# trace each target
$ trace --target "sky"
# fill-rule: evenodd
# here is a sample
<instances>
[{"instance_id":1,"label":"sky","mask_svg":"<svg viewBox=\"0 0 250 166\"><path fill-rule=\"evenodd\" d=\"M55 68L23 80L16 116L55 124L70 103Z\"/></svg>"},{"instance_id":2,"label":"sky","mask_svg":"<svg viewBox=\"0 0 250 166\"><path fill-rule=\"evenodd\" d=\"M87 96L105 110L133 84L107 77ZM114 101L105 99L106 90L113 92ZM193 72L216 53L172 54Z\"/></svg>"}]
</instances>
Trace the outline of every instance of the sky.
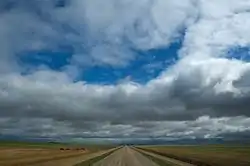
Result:
<instances>
[{"instance_id":1,"label":"sky","mask_svg":"<svg viewBox=\"0 0 250 166\"><path fill-rule=\"evenodd\" d=\"M135 141L155 139L165 140L226 138L236 140L250 137L250 61L250 0L135 0L10 0L0 0L0 138L12 138L39 139L61 141L116 141L129 140Z\"/></svg>"}]
</instances>

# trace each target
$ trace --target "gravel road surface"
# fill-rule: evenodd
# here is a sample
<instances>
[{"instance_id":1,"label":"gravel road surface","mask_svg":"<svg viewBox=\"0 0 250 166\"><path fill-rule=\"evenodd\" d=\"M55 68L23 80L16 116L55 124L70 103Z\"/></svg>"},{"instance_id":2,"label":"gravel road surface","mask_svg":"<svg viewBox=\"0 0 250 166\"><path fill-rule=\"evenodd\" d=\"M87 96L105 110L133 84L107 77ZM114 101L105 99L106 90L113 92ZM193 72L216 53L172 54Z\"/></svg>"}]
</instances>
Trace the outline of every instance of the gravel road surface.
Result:
<instances>
[{"instance_id":1,"label":"gravel road surface","mask_svg":"<svg viewBox=\"0 0 250 166\"><path fill-rule=\"evenodd\" d=\"M102 160L93 165L96 166L159 166L151 161L151 160L144 156L140 153L129 147L126 146L122 148L113 153Z\"/></svg>"}]
</instances>

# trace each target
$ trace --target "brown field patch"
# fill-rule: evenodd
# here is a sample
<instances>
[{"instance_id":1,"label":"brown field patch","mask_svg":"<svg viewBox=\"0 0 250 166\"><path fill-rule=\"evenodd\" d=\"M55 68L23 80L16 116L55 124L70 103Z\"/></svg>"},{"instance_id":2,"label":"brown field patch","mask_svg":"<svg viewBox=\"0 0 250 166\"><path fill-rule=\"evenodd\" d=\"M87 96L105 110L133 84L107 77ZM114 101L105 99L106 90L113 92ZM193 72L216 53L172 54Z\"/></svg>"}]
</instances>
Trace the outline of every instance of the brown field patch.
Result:
<instances>
[{"instance_id":1,"label":"brown field patch","mask_svg":"<svg viewBox=\"0 0 250 166\"><path fill-rule=\"evenodd\" d=\"M18 166L47 161L52 160L56 160L58 159L69 158L83 155L87 153L89 151L75 148L63 148L69 150L60 150L60 148L19 148L9 147L11 148L3 147L5 148L0 148L0 165L8 166L11 165L11 166L18 165Z\"/></svg>"}]
</instances>

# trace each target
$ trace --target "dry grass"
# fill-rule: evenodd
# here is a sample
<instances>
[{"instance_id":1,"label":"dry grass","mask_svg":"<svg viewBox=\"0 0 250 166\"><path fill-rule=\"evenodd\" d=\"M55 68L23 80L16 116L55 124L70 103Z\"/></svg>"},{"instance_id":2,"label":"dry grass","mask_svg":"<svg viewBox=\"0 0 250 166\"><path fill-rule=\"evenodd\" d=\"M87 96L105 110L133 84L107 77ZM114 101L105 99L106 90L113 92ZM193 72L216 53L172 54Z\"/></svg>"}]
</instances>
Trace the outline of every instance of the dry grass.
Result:
<instances>
[{"instance_id":1,"label":"dry grass","mask_svg":"<svg viewBox=\"0 0 250 166\"><path fill-rule=\"evenodd\" d=\"M103 150L112 148L112 146L104 145L84 145L74 144L48 143L39 143L17 142L2 142L4 141L0 142L0 165L9 166L14 166L33 165L38 163L51 162L60 160L64 161L65 160L73 160L75 159L80 160L80 158L93 153L96 152Z\"/></svg>"},{"instance_id":2,"label":"dry grass","mask_svg":"<svg viewBox=\"0 0 250 166\"><path fill-rule=\"evenodd\" d=\"M214 146L210 145L211 146L153 146L143 147L143 149L145 149L157 152L159 154L163 155L184 161L198 165L203 165L203 166L207 165L214 166L250 166L250 146L226 146L222 145L218 146Z\"/></svg>"},{"instance_id":3,"label":"dry grass","mask_svg":"<svg viewBox=\"0 0 250 166\"><path fill-rule=\"evenodd\" d=\"M16 148L10 147L12 148L8 148L4 147L6 148L0 148L0 165L6 165L4 166L13 165L25 165L33 163L43 162L44 161L55 160L64 158L68 158L82 155L87 153L87 151L74 150L70 150L64 151L54 148L38 148L40 149L34 148Z\"/></svg>"}]
</instances>

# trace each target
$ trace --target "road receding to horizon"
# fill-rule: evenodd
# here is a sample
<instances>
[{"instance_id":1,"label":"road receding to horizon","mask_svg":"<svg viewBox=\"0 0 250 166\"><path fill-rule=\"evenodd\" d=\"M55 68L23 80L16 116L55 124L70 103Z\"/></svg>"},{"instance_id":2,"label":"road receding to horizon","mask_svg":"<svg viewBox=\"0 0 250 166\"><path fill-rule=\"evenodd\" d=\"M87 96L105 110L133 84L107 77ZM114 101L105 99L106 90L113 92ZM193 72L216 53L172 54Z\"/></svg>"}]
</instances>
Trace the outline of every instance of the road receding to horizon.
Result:
<instances>
[{"instance_id":1,"label":"road receding to horizon","mask_svg":"<svg viewBox=\"0 0 250 166\"><path fill-rule=\"evenodd\" d=\"M108 156L102 160L94 164L93 166L159 166L151 160L143 155L137 151L127 146L124 146L124 147L120 149Z\"/></svg>"},{"instance_id":2,"label":"road receding to horizon","mask_svg":"<svg viewBox=\"0 0 250 166\"><path fill-rule=\"evenodd\" d=\"M181 161L174 159L169 158L165 156L161 156L154 153L148 152L136 147L128 146L123 146L105 154L104 155L105 157L100 156L90 159L90 161L85 161L74 166L193 166L195 165L191 164Z\"/></svg>"}]
</instances>

